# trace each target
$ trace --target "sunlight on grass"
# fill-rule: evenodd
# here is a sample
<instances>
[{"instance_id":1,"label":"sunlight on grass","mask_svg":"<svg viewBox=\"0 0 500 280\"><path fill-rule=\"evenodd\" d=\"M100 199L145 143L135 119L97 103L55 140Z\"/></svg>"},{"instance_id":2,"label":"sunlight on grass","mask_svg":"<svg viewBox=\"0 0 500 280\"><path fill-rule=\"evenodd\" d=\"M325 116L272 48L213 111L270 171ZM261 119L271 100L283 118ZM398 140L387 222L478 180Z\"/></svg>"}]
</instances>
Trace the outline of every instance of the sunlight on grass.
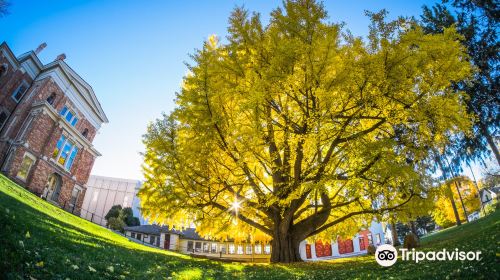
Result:
<instances>
[{"instance_id":1,"label":"sunlight on grass","mask_svg":"<svg viewBox=\"0 0 500 280\"><path fill-rule=\"evenodd\" d=\"M478 279L486 275L483 279L494 279L497 274L495 261L498 257L498 239L500 212L494 213L475 222L434 234L420 250L435 250L454 247L469 249L477 249L480 245L486 258L481 262L476 264L456 262L424 262L417 264L400 261L394 266L388 269L379 267L374 261L373 256L362 256L316 262L310 262L291 264L271 264L227 263L210 260L192 258L186 255L146 246L133 242L121 235L66 212L40 199L0 175L0 221L3 237L0 241L0 271L5 271L7 279L72 279L76 278L83 279L169 279L254 279L386 279L411 278L444 279L469 278Z\"/></svg>"},{"instance_id":2,"label":"sunlight on grass","mask_svg":"<svg viewBox=\"0 0 500 280\"><path fill-rule=\"evenodd\" d=\"M193 280L202 279L203 273L203 271L199 268L192 268L194 269L190 269L179 272L174 274L175 273L172 274L173 278L173 279L182 280Z\"/></svg>"}]
</instances>

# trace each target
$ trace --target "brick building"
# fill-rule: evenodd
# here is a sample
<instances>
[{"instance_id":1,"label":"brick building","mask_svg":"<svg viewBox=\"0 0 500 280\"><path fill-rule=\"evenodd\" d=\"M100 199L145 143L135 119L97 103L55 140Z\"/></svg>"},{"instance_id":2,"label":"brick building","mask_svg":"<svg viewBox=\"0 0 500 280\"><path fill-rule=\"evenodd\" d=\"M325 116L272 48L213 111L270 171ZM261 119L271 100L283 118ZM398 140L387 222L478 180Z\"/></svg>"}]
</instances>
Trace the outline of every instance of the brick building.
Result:
<instances>
[{"instance_id":1,"label":"brick building","mask_svg":"<svg viewBox=\"0 0 500 280\"><path fill-rule=\"evenodd\" d=\"M86 184L95 159L100 154L93 146L92 142L100 126L108 121L106 116L90 85L64 62L64 54L60 55L53 62L44 65L36 56L47 44L43 44L35 51L31 51L16 57L5 42L0 45L0 165L2 173L17 183L25 187L35 194L42 195L49 201L71 211L78 211L82 205Z\"/></svg>"}]
</instances>

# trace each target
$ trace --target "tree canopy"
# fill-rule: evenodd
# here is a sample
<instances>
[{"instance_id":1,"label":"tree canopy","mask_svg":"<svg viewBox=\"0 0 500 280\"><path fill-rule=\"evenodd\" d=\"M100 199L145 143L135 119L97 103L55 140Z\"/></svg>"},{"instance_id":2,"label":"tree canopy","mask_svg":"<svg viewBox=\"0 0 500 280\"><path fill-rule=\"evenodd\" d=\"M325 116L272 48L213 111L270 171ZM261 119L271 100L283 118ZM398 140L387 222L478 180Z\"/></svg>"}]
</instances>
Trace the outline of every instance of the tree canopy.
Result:
<instances>
[{"instance_id":1,"label":"tree canopy","mask_svg":"<svg viewBox=\"0 0 500 280\"><path fill-rule=\"evenodd\" d=\"M474 184L469 178L460 176L462 177L456 177L447 181L440 186L440 194L436 198L433 214L433 218L437 224L443 227L448 227L453 225L456 219L451 200L456 201L458 205L462 205L461 203L463 200L463 207L458 207L457 211L460 220L467 220L465 213L469 214L480 209L480 204L478 196L478 192Z\"/></svg>"},{"instance_id":2,"label":"tree canopy","mask_svg":"<svg viewBox=\"0 0 500 280\"><path fill-rule=\"evenodd\" d=\"M128 226L140 226L140 221L138 217L134 217L133 211L131 207L125 207L123 209L121 205L114 205L109 210L105 217L108 226L113 229L123 231L123 227Z\"/></svg>"},{"instance_id":3,"label":"tree canopy","mask_svg":"<svg viewBox=\"0 0 500 280\"><path fill-rule=\"evenodd\" d=\"M307 238L333 238L354 233L371 222L375 214L380 218L389 211L394 211L415 199L423 199L432 183L427 173L431 147L446 145L450 136L467 131L470 126L470 119L463 104L464 94L450 89L451 82L465 80L472 73L457 32L452 28L445 28L441 34L425 34L422 28L407 19L385 22L385 12L370 14L372 21L369 37L365 40L351 35L339 25L327 22L327 14L322 4L312 1L285 1L284 7L273 10L269 25L263 25L258 14L252 14L241 8L235 9L230 18L227 38L223 41L213 35L191 57L193 61L176 98L177 108L149 126L145 137L144 171L145 181L139 193L143 213L153 221L180 227L194 223L201 234L210 238L233 238L252 242L270 240L272 245L271 262L300 261L298 243Z\"/></svg>"},{"instance_id":4,"label":"tree canopy","mask_svg":"<svg viewBox=\"0 0 500 280\"><path fill-rule=\"evenodd\" d=\"M475 116L473 129L474 133L461 135L455 138L453 148L448 150L446 155L454 160L454 169L460 169L460 163L464 161L478 160L482 161L489 152L487 148L489 146L498 165L500 165L500 154L495 138L498 134L500 126L500 100L498 92L500 91L499 78L500 44L498 40L498 31L500 27L500 11L498 1L486 0L479 1L459 0L442 0L443 4L437 4L432 7L424 6L422 21L425 32L432 33L442 33L445 28L454 26L462 36L460 40L466 48L468 59L475 69L473 79L467 79L463 81L457 81L453 86L458 90L465 91L469 97L465 100L469 113Z\"/></svg>"}]
</instances>

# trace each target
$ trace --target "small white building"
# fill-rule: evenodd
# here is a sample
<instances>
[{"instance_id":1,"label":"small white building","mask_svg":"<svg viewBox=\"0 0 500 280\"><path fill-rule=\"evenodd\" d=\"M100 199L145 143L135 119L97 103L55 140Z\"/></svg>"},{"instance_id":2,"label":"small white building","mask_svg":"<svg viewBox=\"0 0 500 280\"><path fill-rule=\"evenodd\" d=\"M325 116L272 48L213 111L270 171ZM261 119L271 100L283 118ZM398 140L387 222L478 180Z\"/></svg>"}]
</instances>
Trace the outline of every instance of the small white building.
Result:
<instances>
[{"instance_id":1,"label":"small white building","mask_svg":"<svg viewBox=\"0 0 500 280\"><path fill-rule=\"evenodd\" d=\"M204 257L212 259L233 260L259 262L268 262L270 258L271 248L270 244L253 244L242 242L238 243L231 241L217 241L204 239L197 234L194 228L189 228L181 230L169 229L169 226L147 225L140 225L142 226L126 227L124 228L126 236L134 241L168 250L176 251L181 253Z\"/></svg>"},{"instance_id":2,"label":"small white building","mask_svg":"<svg viewBox=\"0 0 500 280\"><path fill-rule=\"evenodd\" d=\"M134 215L140 219L141 224L146 223L140 214L137 193L141 186L141 181L135 180L116 178L101 176L91 175L87 183L86 188L87 188L83 202L80 216L88 220L101 225L106 225L106 220L104 218L112 206L116 205L120 205L124 208L127 207L132 207Z\"/></svg>"},{"instance_id":3,"label":"small white building","mask_svg":"<svg viewBox=\"0 0 500 280\"><path fill-rule=\"evenodd\" d=\"M376 247L382 244L385 244L385 236L382 224L375 221L373 221L369 229L362 230L351 239L344 239L338 238L329 242L324 242L318 241L313 244L309 244L306 240L302 241L300 245L300 254L303 260L309 261L333 259L336 258L353 256L366 254L369 245L373 245Z\"/></svg>"},{"instance_id":4,"label":"small white building","mask_svg":"<svg viewBox=\"0 0 500 280\"><path fill-rule=\"evenodd\" d=\"M260 262L269 262L271 251L271 244L253 244L244 242L222 241L207 240L199 236L193 228L189 228L181 230L169 229L169 226L147 225L128 227L123 228L127 237L137 242L160 248L212 259ZM377 246L384 244L385 237L383 228L380 223L373 222L369 229L362 230L351 239L338 239L334 241L323 243L319 241L314 244L309 244L305 241L301 242L300 247L300 254L303 260L322 260L366 254L368 246L371 244Z\"/></svg>"},{"instance_id":5,"label":"small white building","mask_svg":"<svg viewBox=\"0 0 500 280\"><path fill-rule=\"evenodd\" d=\"M495 203L498 199L498 195L500 191L500 187L498 186L496 187L495 187L487 189L481 189L480 192L481 200L483 205L486 205L491 203Z\"/></svg>"}]
</instances>

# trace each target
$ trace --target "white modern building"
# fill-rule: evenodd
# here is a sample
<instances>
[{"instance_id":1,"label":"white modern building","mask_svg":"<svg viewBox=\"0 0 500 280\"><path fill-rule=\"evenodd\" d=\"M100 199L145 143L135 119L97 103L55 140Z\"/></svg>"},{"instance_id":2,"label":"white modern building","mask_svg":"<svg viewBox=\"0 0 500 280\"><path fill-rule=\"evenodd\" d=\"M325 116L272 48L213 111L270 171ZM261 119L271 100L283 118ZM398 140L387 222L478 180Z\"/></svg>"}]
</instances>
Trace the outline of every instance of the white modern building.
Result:
<instances>
[{"instance_id":1,"label":"white modern building","mask_svg":"<svg viewBox=\"0 0 500 280\"><path fill-rule=\"evenodd\" d=\"M140 214L139 207L139 200L137 197L137 193L141 186L141 181L135 180L116 178L101 176L91 175L86 186L87 188L82 206L81 217L98 224L106 225L106 221L104 218L112 206L121 204L122 208L128 207L132 207L134 214L134 216L139 218L142 224L146 223Z\"/></svg>"}]
</instances>

